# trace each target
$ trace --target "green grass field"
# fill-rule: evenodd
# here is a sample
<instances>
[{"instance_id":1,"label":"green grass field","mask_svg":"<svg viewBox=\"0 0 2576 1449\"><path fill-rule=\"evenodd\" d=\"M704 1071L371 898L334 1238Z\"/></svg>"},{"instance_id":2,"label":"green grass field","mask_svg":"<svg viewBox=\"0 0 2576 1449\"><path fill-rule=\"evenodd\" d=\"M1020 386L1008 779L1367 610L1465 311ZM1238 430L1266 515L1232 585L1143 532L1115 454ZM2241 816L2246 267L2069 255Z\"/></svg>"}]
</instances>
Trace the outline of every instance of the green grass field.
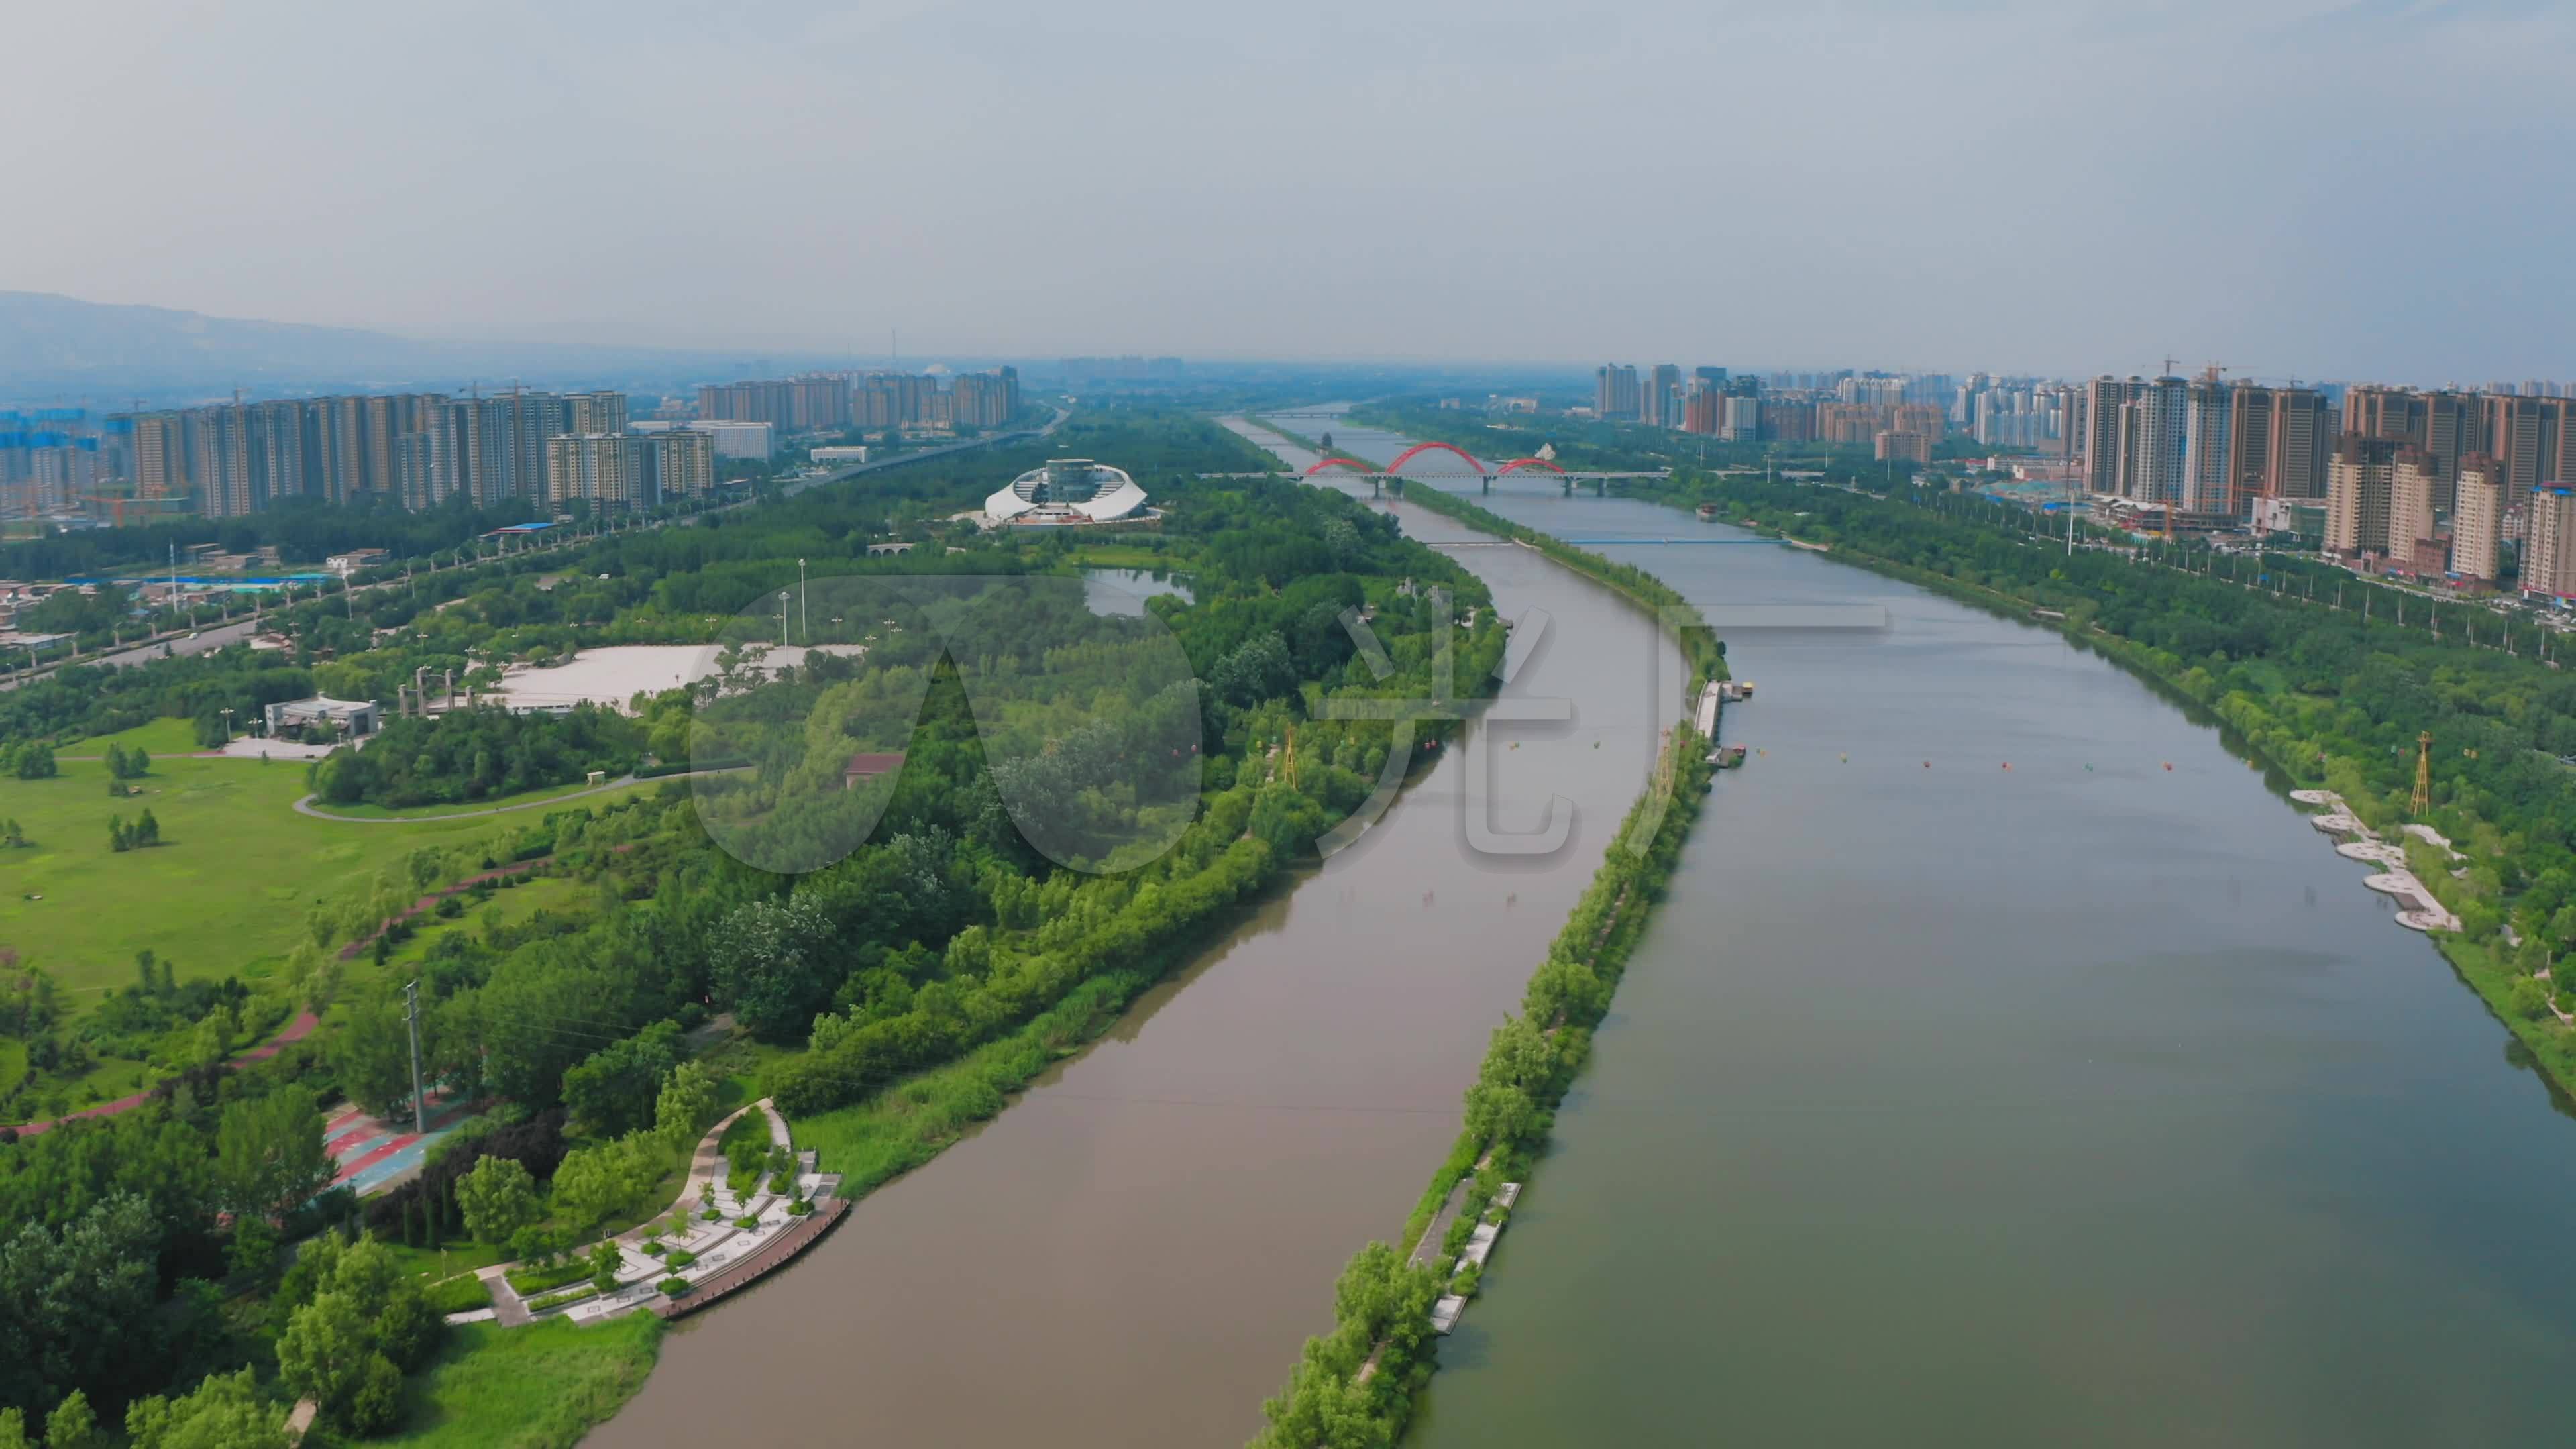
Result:
<instances>
[{"instance_id":1,"label":"green grass field","mask_svg":"<svg viewBox=\"0 0 2576 1449\"><path fill-rule=\"evenodd\" d=\"M356 820L398 820L421 821L478 811L507 810L536 806L594 789L585 782L576 782L492 800L433 804L393 808L364 803L315 806L332 814ZM637 791L656 788L659 782L642 782L588 796L587 803L606 805ZM494 824L506 823L504 819L496 818Z\"/></svg>"},{"instance_id":2,"label":"green grass field","mask_svg":"<svg viewBox=\"0 0 2576 1449\"><path fill-rule=\"evenodd\" d=\"M649 1313L635 1313L587 1328L564 1320L506 1329L485 1322L449 1329L449 1343L425 1374L412 1380L404 1431L375 1443L412 1449L567 1449L617 1410L639 1388L656 1359L665 1323Z\"/></svg>"},{"instance_id":3,"label":"green grass field","mask_svg":"<svg viewBox=\"0 0 2576 1449\"><path fill-rule=\"evenodd\" d=\"M154 761L137 797L111 799L104 763L69 757L100 754L108 738L84 741L59 751L61 775L49 780L0 779L0 818L16 819L32 844L26 849L0 848L0 943L53 975L75 1013L85 997L131 980L135 953L148 947L175 964L182 979L242 973L281 958L303 935L306 911L318 901L368 887L376 872L422 845L471 841L525 824L527 816L396 824L337 823L299 815L290 807L307 790L301 762L189 758L157 749L173 720L111 738L152 751ZM107 840L110 815L133 820L147 806L160 824L162 846L116 854Z\"/></svg>"}]
</instances>

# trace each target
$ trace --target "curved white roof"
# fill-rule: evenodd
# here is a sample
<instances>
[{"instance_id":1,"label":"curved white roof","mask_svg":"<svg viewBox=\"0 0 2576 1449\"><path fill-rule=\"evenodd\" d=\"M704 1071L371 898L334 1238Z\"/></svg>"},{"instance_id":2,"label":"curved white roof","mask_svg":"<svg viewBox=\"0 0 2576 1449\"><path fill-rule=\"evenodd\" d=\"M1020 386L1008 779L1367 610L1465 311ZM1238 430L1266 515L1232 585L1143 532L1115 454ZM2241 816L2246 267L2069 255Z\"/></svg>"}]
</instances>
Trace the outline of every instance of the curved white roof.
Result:
<instances>
[{"instance_id":1,"label":"curved white roof","mask_svg":"<svg viewBox=\"0 0 2576 1449\"><path fill-rule=\"evenodd\" d=\"M1143 508L1148 496L1124 470L1085 459L1051 459L1044 467L1024 473L988 499L984 511L997 521L1030 525L1096 523L1128 517Z\"/></svg>"}]
</instances>

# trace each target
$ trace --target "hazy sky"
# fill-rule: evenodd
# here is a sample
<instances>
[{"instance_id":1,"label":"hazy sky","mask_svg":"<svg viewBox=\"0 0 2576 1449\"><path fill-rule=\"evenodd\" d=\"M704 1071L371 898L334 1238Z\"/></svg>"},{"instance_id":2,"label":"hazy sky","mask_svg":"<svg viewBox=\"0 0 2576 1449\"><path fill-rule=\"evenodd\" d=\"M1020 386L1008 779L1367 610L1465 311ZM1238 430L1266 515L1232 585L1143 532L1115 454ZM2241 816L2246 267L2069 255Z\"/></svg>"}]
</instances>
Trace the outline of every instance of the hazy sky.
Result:
<instances>
[{"instance_id":1,"label":"hazy sky","mask_svg":"<svg viewBox=\"0 0 2576 1449\"><path fill-rule=\"evenodd\" d=\"M648 0L373 5L22 0L0 107L14 198L0 227L0 287L453 338L878 349L897 326L908 354L1166 351L1202 356L1387 357L2128 371L2215 359L2248 374L2427 381L2576 375L2576 5L2564 0L1975 0L1971 3L1483 0L1153 0L682 4Z\"/></svg>"}]
</instances>

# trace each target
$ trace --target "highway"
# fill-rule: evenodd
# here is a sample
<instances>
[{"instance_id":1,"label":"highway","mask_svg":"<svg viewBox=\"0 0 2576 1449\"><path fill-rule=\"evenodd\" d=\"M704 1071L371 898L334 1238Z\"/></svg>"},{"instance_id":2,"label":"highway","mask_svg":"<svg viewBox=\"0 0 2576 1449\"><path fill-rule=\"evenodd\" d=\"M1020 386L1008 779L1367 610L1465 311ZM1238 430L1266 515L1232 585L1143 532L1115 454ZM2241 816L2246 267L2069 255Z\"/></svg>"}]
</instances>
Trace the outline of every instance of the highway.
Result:
<instances>
[{"instance_id":1,"label":"highway","mask_svg":"<svg viewBox=\"0 0 2576 1449\"><path fill-rule=\"evenodd\" d=\"M857 476L984 447L1051 437L1071 414L1071 409L1058 406L1052 419L1040 428L995 434L850 465L822 474L795 479L782 488L782 494L792 497L815 487L844 481Z\"/></svg>"}]
</instances>

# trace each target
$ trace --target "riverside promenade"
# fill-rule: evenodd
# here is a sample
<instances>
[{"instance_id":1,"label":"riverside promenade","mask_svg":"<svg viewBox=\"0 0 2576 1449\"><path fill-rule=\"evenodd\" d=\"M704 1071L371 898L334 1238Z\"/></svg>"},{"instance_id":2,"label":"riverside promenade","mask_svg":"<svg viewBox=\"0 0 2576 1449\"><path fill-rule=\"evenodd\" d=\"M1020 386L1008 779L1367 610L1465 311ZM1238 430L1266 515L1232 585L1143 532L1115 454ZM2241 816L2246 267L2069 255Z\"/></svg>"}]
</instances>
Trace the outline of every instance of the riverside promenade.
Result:
<instances>
[{"instance_id":1,"label":"riverside promenade","mask_svg":"<svg viewBox=\"0 0 2576 1449\"><path fill-rule=\"evenodd\" d=\"M587 1323L644 1309L675 1318L734 1292L793 1259L839 1220L848 1205L838 1195L840 1175L822 1172L811 1149L797 1154L797 1170L787 1182L765 1171L748 1194L735 1195L727 1182L728 1165L719 1145L727 1129L748 1112L766 1116L772 1146L792 1149L787 1123L766 1098L730 1113L707 1131L693 1154L689 1174L669 1212L612 1238L621 1256L614 1287L539 1310L508 1281L515 1262L476 1270L491 1292L493 1308L450 1316L453 1323L489 1318L507 1327L558 1317ZM684 1286L676 1293L666 1292L663 1285L676 1277ZM804 1214L793 1210L798 1202L811 1204ZM561 1299L560 1292L535 1296Z\"/></svg>"}]
</instances>

